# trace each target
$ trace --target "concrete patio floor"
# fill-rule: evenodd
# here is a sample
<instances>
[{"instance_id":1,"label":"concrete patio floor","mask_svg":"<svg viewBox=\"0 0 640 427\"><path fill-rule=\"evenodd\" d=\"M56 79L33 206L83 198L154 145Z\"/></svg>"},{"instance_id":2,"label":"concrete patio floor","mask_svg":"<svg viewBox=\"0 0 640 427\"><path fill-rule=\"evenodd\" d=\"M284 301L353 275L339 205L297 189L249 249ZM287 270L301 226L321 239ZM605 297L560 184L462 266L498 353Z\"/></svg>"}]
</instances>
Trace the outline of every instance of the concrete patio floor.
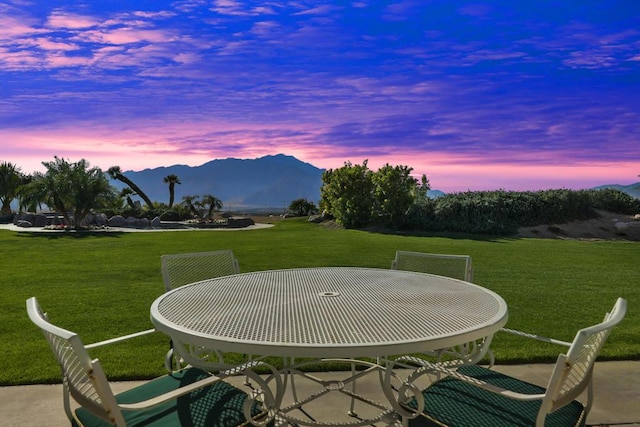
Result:
<instances>
[{"instance_id":1,"label":"concrete patio floor","mask_svg":"<svg viewBox=\"0 0 640 427\"><path fill-rule=\"evenodd\" d=\"M597 362L594 375L594 404L587 421L587 425L600 427L609 426L640 426L640 361L625 361L621 362ZM7 427L20 426L69 426L63 409L61 385L31 385L27 386L0 387L0 411L2 415L2 425ZM544 385L549 376L552 366L547 364L529 364L525 365L501 365L494 367L497 371L512 375L536 384ZM347 421L351 419L346 414L349 400L336 393L314 409L313 416L319 419L330 419L336 421ZM359 391L368 392L377 389L373 377L365 377L358 385ZM112 384L116 393L135 386L138 382L117 382ZM319 377L329 377L332 373L319 373ZM235 378L240 382L243 378ZM341 419L339 414L345 414Z\"/></svg>"}]
</instances>

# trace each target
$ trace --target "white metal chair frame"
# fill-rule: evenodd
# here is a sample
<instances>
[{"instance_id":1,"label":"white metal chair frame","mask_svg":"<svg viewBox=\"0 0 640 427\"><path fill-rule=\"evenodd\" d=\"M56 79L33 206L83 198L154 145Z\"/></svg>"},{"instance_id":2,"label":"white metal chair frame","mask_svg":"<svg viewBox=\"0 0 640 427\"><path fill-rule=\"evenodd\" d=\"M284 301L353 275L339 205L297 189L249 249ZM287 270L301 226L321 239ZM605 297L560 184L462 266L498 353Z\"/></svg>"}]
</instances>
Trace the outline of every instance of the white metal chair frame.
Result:
<instances>
[{"instance_id":1,"label":"white metal chair frame","mask_svg":"<svg viewBox=\"0 0 640 427\"><path fill-rule=\"evenodd\" d=\"M239 263L231 249L215 251L161 255L161 271L165 288L167 292L177 287L207 279L240 273ZM165 368L169 371L181 368L184 362L180 356L175 354L174 343L170 342L170 348L165 357ZM222 355L212 352L212 366L222 363ZM208 349L195 348L184 351L199 353L211 353ZM202 354L198 357L202 361Z\"/></svg>"},{"instance_id":2,"label":"white metal chair frame","mask_svg":"<svg viewBox=\"0 0 640 427\"><path fill-rule=\"evenodd\" d=\"M472 257L468 255L440 254L405 251L398 250L390 268L394 269L441 275L466 281L473 282L474 275L472 261ZM451 366L462 364L470 364L479 362L485 355L489 357L490 366L494 365L494 355L488 348L492 337L487 337L482 340L466 343L454 348L442 349L436 352L424 353L441 361L444 355L451 356L454 360L446 365Z\"/></svg>"},{"instance_id":3,"label":"white metal chair frame","mask_svg":"<svg viewBox=\"0 0 640 427\"><path fill-rule=\"evenodd\" d=\"M501 388L473 377L465 376L453 369L449 369L441 364L431 364L419 359L413 360L422 367L415 375L416 377L428 373L437 372L510 399L525 401L537 400L541 402L537 415L535 427L544 427L546 416L572 402L587 389L587 400L584 405L584 419L588 414L593 404L593 369L597 357L613 328L621 322L625 316L627 307L626 299L618 298L611 311L605 315L601 323L579 330L571 343L547 337L515 331L517 335L563 346L569 348L565 355L560 353L543 394L525 394ZM514 330L502 329L513 334ZM405 362L411 358L404 358Z\"/></svg>"},{"instance_id":4,"label":"white metal chair frame","mask_svg":"<svg viewBox=\"0 0 640 427\"><path fill-rule=\"evenodd\" d=\"M212 375L206 378L152 398L139 402L128 404L118 403L105 374L98 359L91 359L87 350L106 345L145 335L156 330L147 330L87 345L84 345L77 334L49 323L47 315L43 313L36 298L32 297L27 300L27 311L31 321L42 330L62 370L63 382L63 401L65 413L70 421L76 425L82 425L81 421L76 417L70 403L71 398L81 406L97 416L120 427L125 427L126 423L122 411L145 410L172 400L218 382L222 381L222 377ZM234 375L239 373L260 379L252 371L238 370ZM245 405L244 411L247 419L251 419L250 405ZM270 395L268 400L274 399Z\"/></svg>"},{"instance_id":5,"label":"white metal chair frame","mask_svg":"<svg viewBox=\"0 0 640 427\"><path fill-rule=\"evenodd\" d=\"M235 257L232 250L219 250L206 252L174 254L161 256L162 269L161 269L165 290L168 291L180 286L206 279L240 273L239 263Z\"/></svg>"},{"instance_id":6,"label":"white metal chair frame","mask_svg":"<svg viewBox=\"0 0 640 427\"><path fill-rule=\"evenodd\" d=\"M473 269L471 256L465 255L439 254L404 251L396 251L395 257L390 268L394 269L411 271L442 275L467 281L473 283ZM442 268L445 266L449 268Z\"/></svg>"}]
</instances>

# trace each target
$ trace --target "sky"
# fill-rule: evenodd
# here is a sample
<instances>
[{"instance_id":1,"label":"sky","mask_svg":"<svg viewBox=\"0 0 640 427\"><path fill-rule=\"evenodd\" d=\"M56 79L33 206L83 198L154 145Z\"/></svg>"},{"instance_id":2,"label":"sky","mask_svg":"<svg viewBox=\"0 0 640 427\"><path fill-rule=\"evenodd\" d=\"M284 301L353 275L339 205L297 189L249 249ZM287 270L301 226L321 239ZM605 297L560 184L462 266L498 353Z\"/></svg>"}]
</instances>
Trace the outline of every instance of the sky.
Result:
<instances>
[{"instance_id":1,"label":"sky","mask_svg":"<svg viewBox=\"0 0 640 427\"><path fill-rule=\"evenodd\" d=\"M458 0L340 1L140 0L136 1L4 0L0 5L0 160L13 163L26 173L45 170L41 163L57 156L73 161L83 159L104 170L116 165L124 171L182 164L197 166L214 159L235 158L249 159L284 153L321 168L340 168L347 162L366 165L374 171L385 164L410 166L417 178L426 173L432 188L444 191L579 189L605 184L631 184L640 178L640 0L554 0L472 1Z\"/></svg>"}]
</instances>

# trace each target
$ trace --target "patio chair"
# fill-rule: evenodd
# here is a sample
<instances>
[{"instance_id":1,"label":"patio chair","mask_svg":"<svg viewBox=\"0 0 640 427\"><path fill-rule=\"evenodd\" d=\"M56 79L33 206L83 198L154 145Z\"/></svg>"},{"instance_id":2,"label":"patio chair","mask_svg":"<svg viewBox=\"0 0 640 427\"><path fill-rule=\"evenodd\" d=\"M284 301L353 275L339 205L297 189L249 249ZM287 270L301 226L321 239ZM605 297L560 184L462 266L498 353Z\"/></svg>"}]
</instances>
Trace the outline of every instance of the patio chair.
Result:
<instances>
[{"instance_id":1,"label":"patio chair","mask_svg":"<svg viewBox=\"0 0 640 427\"><path fill-rule=\"evenodd\" d=\"M425 273L440 275L466 281L473 282L473 269L471 256L465 255L439 254L404 251L397 251L391 266L392 269ZM446 354L454 359L453 364L469 363L478 363L485 355L489 357L489 363L491 367L494 362L493 353L488 349L492 337L486 337L483 339L463 344L453 348L441 349L437 351L424 353L429 356L435 357L440 361Z\"/></svg>"},{"instance_id":2,"label":"patio chair","mask_svg":"<svg viewBox=\"0 0 640 427\"><path fill-rule=\"evenodd\" d=\"M161 256L161 269L164 285L167 292L175 288L191 283L211 278L225 276L240 273L239 265L238 261L235 257L232 250L219 250L206 252L174 254ZM169 349L165 357L165 367L169 372L180 369L184 363L181 357L175 354L174 344L171 340Z\"/></svg>"},{"instance_id":3,"label":"patio chair","mask_svg":"<svg viewBox=\"0 0 640 427\"><path fill-rule=\"evenodd\" d=\"M173 426L217 426L224 427L240 425L246 422L247 418L260 416L262 412L258 403L248 400L247 394L219 378L199 369L189 368L160 377L116 395L115 396L98 359L91 359L87 350L138 336L145 333L137 333L85 346L77 334L51 324L41 309L36 298L27 299L27 310L30 318L43 332L62 370L64 409L73 426ZM72 411L70 398L74 400L78 407Z\"/></svg>"},{"instance_id":4,"label":"patio chair","mask_svg":"<svg viewBox=\"0 0 640 427\"><path fill-rule=\"evenodd\" d=\"M449 375L423 390L424 408L421 414L407 423L412 427L431 426L461 427L466 426L584 426L593 401L593 389L592 378L595 361L613 327L621 322L626 312L626 300L618 298L614 306L601 323L579 330L572 343L554 340L556 344L565 344L568 348L567 353L559 355L546 387L542 387L475 365L461 367L456 370L446 369L436 363L429 368ZM586 403L575 400L587 389ZM415 408L416 401L412 400L409 406Z\"/></svg>"},{"instance_id":5,"label":"patio chair","mask_svg":"<svg viewBox=\"0 0 640 427\"><path fill-rule=\"evenodd\" d=\"M220 250L218 251L164 255L161 256L162 269L162 275L166 291L191 283L211 278L225 276L240 273L239 264L234 255L232 250Z\"/></svg>"},{"instance_id":6,"label":"patio chair","mask_svg":"<svg viewBox=\"0 0 640 427\"><path fill-rule=\"evenodd\" d=\"M396 251L395 259L393 260L391 268L401 270L435 274L467 281L473 283L473 276L472 257L464 255L436 254L404 251Z\"/></svg>"}]
</instances>

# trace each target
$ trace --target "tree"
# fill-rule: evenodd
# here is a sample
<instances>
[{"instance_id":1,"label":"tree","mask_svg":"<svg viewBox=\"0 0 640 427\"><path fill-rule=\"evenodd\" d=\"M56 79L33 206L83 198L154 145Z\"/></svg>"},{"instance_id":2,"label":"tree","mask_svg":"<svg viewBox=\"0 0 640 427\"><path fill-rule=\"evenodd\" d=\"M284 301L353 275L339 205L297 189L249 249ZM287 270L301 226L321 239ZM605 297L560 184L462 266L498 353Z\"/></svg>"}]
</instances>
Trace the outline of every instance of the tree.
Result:
<instances>
[{"instance_id":1,"label":"tree","mask_svg":"<svg viewBox=\"0 0 640 427\"><path fill-rule=\"evenodd\" d=\"M306 216L317 212L317 208L314 203L308 201L307 199L302 198L300 199L293 200L289 206L289 210L293 212L299 216Z\"/></svg>"},{"instance_id":2,"label":"tree","mask_svg":"<svg viewBox=\"0 0 640 427\"><path fill-rule=\"evenodd\" d=\"M214 211L219 211L223 206L223 202L219 199L214 196L209 194L205 194L201 199L202 204L208 207L207 219L210 219L212 216Z\"/></svg>"},{"instance_id":3,"label":"tree","mask_svg":"<svg viewBox=\"0 0 640 427\"><path fill-rule=\"evenodd\" d=\"M137 208L131 197L134 193L132 189L130 188L123 188L120 193L121 197L125 198L126 202L130 209L134 210L138 209Z\"/></svg>"},{"instance_id":4,"label":"tree","mask_svg":"<svg viewBox=\"0 0 640 427\"><path fill-rule=\"evenodd\" d=\"M387 226L400 226L408 209L416 202L416 198L418 185L418 181L411 176L412 168L407 166L393 166L386 164L371 176L374 186L374 211L385 222Z\"/></svg>"},{"instance_id":5,"label":"tree","mask_svg":"<svg viewBox=\"0 0 640 427\"><path fill-rule=\"evenodd\" d=\"M108 173L111 178L122 182L131 188L133 192L143 199L149 209L153 209L153 204L149 197L133 182L130 179L123 175L119 166L113 166L108 169Z\"/></svg>"},{"instance_id":6,"label":"tree","mask_svg":"<svg viewBox=\"0 0 640 427\"><path fill-rule=\"evenodd\" d=\"M91 168L88 162L83 159L75 163L57 157L51 162L41 162L48 170L44 173L34 173L32 181L19 189L32 200L40 200L64 217L66 224L73 224L76 229L80 228L81 222L92 209L103 206L111 202L115 196L113 187L111 187L104 173L98 168Z\"/></svg>"},{"instance_id":7,"label":"tree","mask_svg":"<svg viewBox=\"0 0 640 427\"><path fill-rule=\"evenodd\" d=\"M169 203L168 207L170 208L173 206L175 194L175 185L177 184L181 184L180 180L178 176L174 174L170 174L163 178L163 182L168 184L169 186Z\"/></svg>"},{"instance_id":8,"label":"tree","mask_svg":"<svg viewBox=\"0 0 640 427\"><path fill-rule=\"evenodd\" d=\"M11 214L11 202L17 197L17 189L22 183L22 174L19 167L9 162L1 162L0 165L0 214L6 215Z\"/></svg>"},{"instance_id":9,"label":"tree","mask_svg":"<svg viewBox=\"0 0 640 427\"><path fill-rule=\"evenodd\" d=\"M41 198L40 200L37 195L31 194L27 191L23 191L27 186L29 184L33 181L34 177L33 175L23 175L21 179L21 183L17 190L16 195L19 204L19 208L20 212L27 211L33 212L40 208L44 202Z\"/></svg>"},{"instance_id":10,"label":"tree","mask_svg":"<svg viewBox=\"0 0 640 427\"><path fill-rule=\"evenodd\" d=\"M198 200L199 196L195 195L187 195L182 198L183 202L182 203L192 215L197 216L199 216L198 209L197 211L196 204L200 202Z\"/></svg>"},{"instance_id":11,"label":"tree","mask_svg":"<svg viewBox=\"0 0 640 427\"><path fill-rule=\"evenodd\" d=\"M327 213L333 216L337 222L347 228L355 228L367 225L371 219L374 203L372 173L367 166L367 159L360 165L353 165L347 161L343 167L336 169L330 169L323 172L322 181L320 207Z\"/></svg>"}]
</instances>

